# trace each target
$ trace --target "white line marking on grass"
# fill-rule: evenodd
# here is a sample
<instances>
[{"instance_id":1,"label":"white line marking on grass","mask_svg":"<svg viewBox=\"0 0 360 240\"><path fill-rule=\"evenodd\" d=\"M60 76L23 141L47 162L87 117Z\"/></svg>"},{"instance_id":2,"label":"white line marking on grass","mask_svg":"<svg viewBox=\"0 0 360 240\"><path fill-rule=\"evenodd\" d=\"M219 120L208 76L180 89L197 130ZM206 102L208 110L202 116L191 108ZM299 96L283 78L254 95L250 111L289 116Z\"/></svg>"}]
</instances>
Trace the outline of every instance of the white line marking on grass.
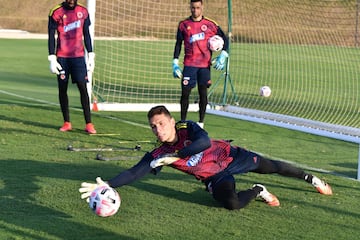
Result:
<instances>
[{"instance_id":1,"label":"white line marking on grass","mask_svg":"<svg viewBox=\"0 0 360 240\"><path fill-rule=\"evenodd\" d=\"M20 95L13 93L1 90L0 89L0 93L1 93L15 97L32 101L54 106L59 106L59 104L35 98L23 96L24 95ZM149 126L144 124L137 123L126 120L111 116L107 115L100 114L95 112L92 112L92 115L95 115L101 117L118 121L131 125L140 127L145 128L149 128ZM77 111L81 111L82 113L82 109L70 107L70 109ZM32 105L29 103L25 103L23 104Z\"/></svg>"},{"instance_id":2,"label":"white line marking on grass","mask_svg":"<svg viewBox=\"0 0 360 240\"><path fill-rule=\"evenodd\" d=\"M23 99L25 99L37 102L43 103L49 105L55 105L59 106L59 104L54 103L47 101L42 100L33 98L20 95L12 93L6 91L0 90L0 94L1 93L12 96L17 97ZM30 105L32 104L26 103L24 103Z\"/></svg>"}]
</instances>

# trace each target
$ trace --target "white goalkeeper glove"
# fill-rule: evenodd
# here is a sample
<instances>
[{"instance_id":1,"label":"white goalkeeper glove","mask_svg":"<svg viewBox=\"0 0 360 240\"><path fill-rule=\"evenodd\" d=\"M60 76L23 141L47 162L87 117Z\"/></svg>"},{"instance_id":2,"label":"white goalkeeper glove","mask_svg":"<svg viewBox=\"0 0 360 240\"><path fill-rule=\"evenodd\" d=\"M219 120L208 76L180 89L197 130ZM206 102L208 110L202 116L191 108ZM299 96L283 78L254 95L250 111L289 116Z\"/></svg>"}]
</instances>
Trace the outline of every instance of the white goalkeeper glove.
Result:
<instances>
[{"instance_id":1,"label":"white goalkeeper glove","mask_svg":"<svg viewBox=\"0 0 360 240\"><path fill-rule=\"evenodd\" d=\"M56 55L50 55L49 54L48 59L50 62L50 71L55 74L59 75L62 70L62 66L60 64L57 60L57 59Z\"/></svg>"},{"instance_id":2,"label":"white goalkeeper glove","mask_svg":"<svg viewBox=\"0 0 360 240\"><path fill-rule=\"evenodd\" d=\"M179 60L175 58L175 60L174 58L172 64L173 74L174 78L177 78L182 79L182 71L180 67L179 66Z\"/></svg>"},{"instance_id":3,"label":"white goalkeeper glove","mask_svg":"<svg viewBox=\"0 0 360 240\"><path fill-rule=\"evenodd\" d=\"M212 61L213 67L217 70L223 70L225 66L226 61L228 57L228 53L226 51L222 50L220 54Z\"/></svg>"},{"instance_id":4,"label":"white goalkeeper glove","mask_svg":"<svg viewBox=\"0 0 360 240\"><path fill-rule=\"evenodd\" d=\"M174 162L180 159L180 157L176 154L178 153L173 153L171 154L166 154L162 155L159 157L151 161L150 166L153 168L159 167L160 166L172 164Z\"/></svg>"},{"instance_id":5,"label":"white goalkeeper glove","mask_svg":"<svg viewBox=\"0 0 360 240\"><path fill-rule=\"evenodd\" d=\"M101 177L97 177L96 179L96 183L89 183L85 182L81 183L81 188L79 188L79 192L83 194L81 194L81 199L86 199L87 202L89 202L89 198L92 192L97 188L101 186L109 186L108 184L101 179Z\"/></svg>"},{"instance_id":6,"label":"white goalkeeper glove","mask_svg":"<svg viewBox=\"0 0 360 240\"><path fill-rule=\"evenodd\" d=\"M93 72L95 67L95 53L93 52L89 52L88 54L87 69L88 71Z\"/></svg>"}]
</instances>

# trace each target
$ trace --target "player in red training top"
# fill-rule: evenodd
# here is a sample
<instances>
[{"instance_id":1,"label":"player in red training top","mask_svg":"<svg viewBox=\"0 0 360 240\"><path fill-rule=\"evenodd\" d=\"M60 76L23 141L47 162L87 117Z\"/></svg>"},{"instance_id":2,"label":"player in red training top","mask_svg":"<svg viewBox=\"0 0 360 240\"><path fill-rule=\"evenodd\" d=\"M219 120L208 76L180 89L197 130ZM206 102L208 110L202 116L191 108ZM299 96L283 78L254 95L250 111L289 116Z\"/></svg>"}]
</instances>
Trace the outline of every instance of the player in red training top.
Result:
<instances>
[{"instance_id":1,"label":"player in red training top","mask_svg":"<svg viewBox=\"0 0 360 240\"><path fill-rule=\"evenodd\" d=\"M181 85L181 90L182 90L180 102L181 106L181 120L185 121L186 120L189 103L189 97L192 89L198 84L199 104L199 126L204 127L204 121L206 109L208 103L207 90L211 83L211 77L210 70L212 53L208 47L208 39L214 35L218 35L222 37L224 41L224 47L220 54L216 59L214 67L218 70L223 70L228 56L227 50L228 46L228 40L221 28L213 21L203 16L203 0L190 0L190 4L191 16L179 23L173 57L173 76L182 80ZM183 73L179 65L179 60L178 60L181 50L182 42L184 42L185 53L184 56L184 66Z\"/></svg>"},{"instance_id":2,"label":"player in red training top","mask_svg":"<svg viewBox=\"0 0 360 240\"><path fill-rule=\"evenodd\" d=\"M50 71L57 75L59 96L59 100L64 122L63 126L59 130L64 132L72 130L72 125L70 121L69 106L67 91L70 75L73 83L76 83L80 94L81 103L86 124L84 130L90 134L95 134L96 131L91 121L91 117L89 97L87 89L88 76L87 71L93 72L95 66L94 55L91 38L89 31L89 27L91 23L87 9L83 5L77 4L77 0L66 0L55 7L50 11L48 23L48 50L49 54L48 59L50 62ZM86 65L85 57L84 44L88 53L88 61ZM57 42L55 38L55 32L57 35Z\"/></svg>"},{"instance_id":3,"label":"player in red training top","mask_svg":"<svg viewBox=\"0 0 360 240\"><path fill-rule=\"evenodd\" d=\"M266 174L278 173L283 176L301 179L311 184L322 194L331 195L332 191L331 187L317 177L287 163L266 158L260 155L237 146L231 146L230 141L210 139L206 131L199 127L195 122L189 121L181 121L176 123L168 110L163 106L155 106L148 113L148 120L152 131L161 145L145 155L138 163L131 168L122 172L105 183L99 176L96 180L97 183L82 183L81 188L78 190L82 193L81 197L87 199L95 188L101 185L108 185L112 187L119 187L128 184L139 179L149 173L158 174L161 170L163 165L167 165L193 176L204 183L206 188L218 202L227 209L231 210L243 208L252 200L259 197L270 206L279 206L280 203L276 196L272 194L261 184L256 184L251 188L247 190L236 192L234 174L240 174L251 172Z\"/></svg>"}]
</instances>

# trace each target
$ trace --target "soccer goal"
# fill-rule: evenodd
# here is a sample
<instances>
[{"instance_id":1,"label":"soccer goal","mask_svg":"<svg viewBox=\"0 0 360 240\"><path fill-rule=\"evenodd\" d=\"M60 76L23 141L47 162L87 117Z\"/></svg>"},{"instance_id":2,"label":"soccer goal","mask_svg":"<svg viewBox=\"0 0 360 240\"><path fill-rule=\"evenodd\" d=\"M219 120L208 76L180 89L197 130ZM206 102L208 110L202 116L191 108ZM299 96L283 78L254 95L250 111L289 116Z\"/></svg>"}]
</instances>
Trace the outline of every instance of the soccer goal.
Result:
<instances>
[{"instance_id":1,"label":"soccer goal","mask_svg":"<svg viewBox=\"0 0 360 240\"><path fill-rule=\"evenodd\" d=\"M212 85L209 89L209 113L218 114L298 130L360 144L360 87L359 48L359 0L344 1L340 0L293 0L289 1L281 0L268 1L256 0L219 0L217 1L204 1L204 15L215 20L230 37L230 55L226 70L222 72L212 70ZM172 111L179 110L180 82L172 77L171 64L178 22L190 15L189 0L150 1L146 0L131 1L111 0L88 0L88 5L94 27L96 59L96 67L92 80L92 102L97 101L98 110L125 111L146 111L155 104L166 104ZM259 92L260 86L270 86L272 92L270 97L260 97ZM193 90L191 97L192 105L190 110L197 111L197 91ZM359 168L360 166L360 146L359 148Z\"/></svg>"}]
</instances>

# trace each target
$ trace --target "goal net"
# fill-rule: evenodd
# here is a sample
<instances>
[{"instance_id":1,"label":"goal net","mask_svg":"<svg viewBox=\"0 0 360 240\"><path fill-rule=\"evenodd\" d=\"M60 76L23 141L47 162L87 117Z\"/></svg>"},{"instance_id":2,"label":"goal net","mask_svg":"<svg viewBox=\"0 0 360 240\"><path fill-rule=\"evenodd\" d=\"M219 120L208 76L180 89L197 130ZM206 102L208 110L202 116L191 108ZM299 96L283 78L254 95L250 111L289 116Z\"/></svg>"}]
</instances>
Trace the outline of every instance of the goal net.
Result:
<instances>
[{"instance_id":1,"label":"goal net","mask_svg":"<svg viewBox=\"0 0 360 240\"><path fill-rule=\"evenodd\" d=\"M359 129L360 100L358 38L358 2L354 0L349 1L335 0L294 0L290 1L280 0L269 1L255 0L241 0L237 1L225 0L204 0L204 15L216 21L229 36L231 41L228 71L224 72L212 70L212 85L209 90L209 100L212 106L237 106L241 108L286 115L332 124L350 127L350 131ZM180 91L180 80L173 78L171 65L178 22L190 15L189 0L173 0L165 1L143 0L130 1L114 0L96 0L95 29L96 68L93 77L93 98L97 100L99 110L149 110L148 105L161 104L172 104L179 107ZM259 88L265 85L270 86L273 94L267 98L259 96ZM197 103L197 90L192 90L191 103Z\"/></svg>"}]
</instances>

